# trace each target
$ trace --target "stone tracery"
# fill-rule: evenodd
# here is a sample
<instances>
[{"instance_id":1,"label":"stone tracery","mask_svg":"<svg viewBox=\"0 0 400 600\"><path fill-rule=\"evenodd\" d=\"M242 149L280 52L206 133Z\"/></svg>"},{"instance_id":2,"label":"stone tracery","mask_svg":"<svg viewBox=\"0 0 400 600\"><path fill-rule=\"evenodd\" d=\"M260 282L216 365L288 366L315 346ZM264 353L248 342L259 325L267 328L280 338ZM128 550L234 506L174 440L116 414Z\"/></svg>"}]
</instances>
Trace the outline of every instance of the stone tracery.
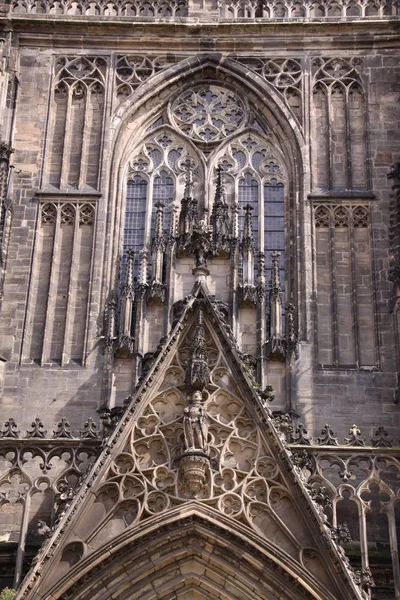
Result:
<instances>
[{"instance_id":1,"label":"stone tracery","mask_svg":"<svg viewBox=\"0 0 400 600\"><path fill-rule=\"evenodd\" d=\"M199 142L210 143L220 141L240 129L246 119L245 107L238 95L230 91L214 85L207 85L183 92L171 105L171 113L174 124L187 136Z\"/></svg>"}]
</instances>

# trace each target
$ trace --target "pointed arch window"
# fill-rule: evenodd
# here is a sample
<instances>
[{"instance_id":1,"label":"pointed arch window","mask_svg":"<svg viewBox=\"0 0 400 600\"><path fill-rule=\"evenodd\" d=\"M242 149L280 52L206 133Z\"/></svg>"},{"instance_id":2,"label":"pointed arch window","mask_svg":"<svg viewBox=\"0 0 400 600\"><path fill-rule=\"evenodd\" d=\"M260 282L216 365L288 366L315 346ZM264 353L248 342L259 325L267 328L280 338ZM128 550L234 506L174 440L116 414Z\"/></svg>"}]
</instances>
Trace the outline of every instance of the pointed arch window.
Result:
<instances>
[{"instance_id":1,"label":"pointed arch window","mask_svg":"<svg viewBox=\"0 0 400 600\"><path fill-rule=\"evenodd\" d=\"M242 233L244 229L244 216L245 212L244 209L246 205L250 205L252 209L251 213L252 217L253 233L256 248L258 245L258 226L259 204L259 183L251 173L247 172L244 177L239 180L238 189L239 219L239 231Z\"/></svg>"},{"instance_id":2,"label":"pointed arch window","mask_svg":"<svg viewBox=\"0 0 400 600\"><path fill-rule=\"evenodd\" d=\"M285 291L285 277L284 273L285 255L285 233L284 210L284 185L273 179L264 184L264 252L266 257L270 257L273 251L280 253L279 261L280 267L280 277L283 295ZM271 268L270 261L267 260L267 279L270 280Z\"/></svg>"},{"instance_id":3,"label":"pointed arch window","mask_svg":"<svg viewBox=\"0 0 400 600\"><path fill-rule=\"evenodd\" d=\"M121 286L124 281L127 249L131 249L135 251L134 268L135 277L139 279L140 263L140 250L147 249L147 256L144 277L147 281L146 269L151 269L152 258L151 257L152 243L155 233L155 226L156 204L163 204L163 229L166 238L171 232L173 207L179 205L181 195L184 186L185 164L189 158L194 170L194 176L198 177L199 158L193 154L193 150L183 143L181 138L168 127L159 127L153 131L139 148L134 152L129 166L124 219L122 258L120 277Z\"/></svg>"},{"instance_id":4,"label":"pointed arch window","mask_svg":"<svg viewBox=\"0 0 400 600\"><path fill-rule=\"evenodd\" d=\"M271 256L273 252L279 252L281 283L284 293L285 235L285 218L284 214L285 180L282 159L269 144L255 133L251 132L241 136L231 143L217 156L216 160L228 177L237 182L237 201L239 209L238 221L239 239L243 240L246 206L251 205L251 218L255 257L258 252L264 252L266 262L267 280L270 281L271 269ZM241 270L242 257L239 257L239 275L241 285L245 284ZM257 260L254 260L255 270L257 267Z\"/></svg>"},{"instance_id":5,"label":"pointed arch window","mask_svg":"<svg viewBox=\"0 0 400 600\"><path fill-rule=\"evenodd\" d=\"M145 239L145 226L147 202L148 190L148 183L147 179L140 175L136 175L128 181L127 188L125 215L125 220L123 246L123 271L124 271L126 260L126 253L128 249L133 249L136 255L144 245Z\"/></svg>"},{"instance_id":6,"label":"pointed arch window","mask_svg":"<svg viewBox=\"0 0 400 600\"><path fill-rule=\"evenodd\" d=\"M154 206L159 203L164 204L164 230L168 233L170 225L170 206L174 199L174 190L175 188L173 179L167 171L164 169L154 178L153 189L153 210L151 230L152 238L154 234L155 214Z\"/></svg>"}]
</instances>

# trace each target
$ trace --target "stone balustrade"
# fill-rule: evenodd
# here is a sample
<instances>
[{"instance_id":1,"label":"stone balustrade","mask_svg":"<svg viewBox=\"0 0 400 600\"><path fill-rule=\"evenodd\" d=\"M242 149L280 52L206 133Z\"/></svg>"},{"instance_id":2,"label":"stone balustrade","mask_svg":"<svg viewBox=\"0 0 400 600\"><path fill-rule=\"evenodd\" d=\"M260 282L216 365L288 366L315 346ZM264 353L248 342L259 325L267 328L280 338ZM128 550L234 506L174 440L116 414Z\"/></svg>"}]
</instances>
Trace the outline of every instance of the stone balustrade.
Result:
<instances>
[{"instance_id":1,"label":"stone balustrade","mask_svg":"<svg viewBox=\"0 0 400 600\"><path fill-rule=\"evenodd\" d=\"M218 4L212 14L221 20L258 20L262 21L291 20L351 20L384 18L400 16L400 0L218 0ZM199 15L198 10L192 7L193 2L189 0L15 0L10 6L10 11L14 14L20 14L77 17L118 17L145 19L185 18Z\"/></svg>"}]
</instances>

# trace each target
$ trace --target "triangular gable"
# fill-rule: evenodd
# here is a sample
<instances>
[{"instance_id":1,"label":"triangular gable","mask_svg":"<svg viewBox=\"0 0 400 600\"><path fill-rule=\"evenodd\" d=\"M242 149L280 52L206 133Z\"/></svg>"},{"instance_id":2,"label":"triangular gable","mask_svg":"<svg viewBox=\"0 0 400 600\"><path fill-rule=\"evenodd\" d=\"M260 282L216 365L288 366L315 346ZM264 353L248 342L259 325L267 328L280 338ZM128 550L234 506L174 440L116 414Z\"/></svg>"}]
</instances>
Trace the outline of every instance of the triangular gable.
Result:
<instances>
[{"instance_id":1,"label":"triangular gable","mask_svg":"<svg viewBox=\"0 0 400 600\"><path fill-rule=\"evenodd\" d=\"M330 537L326 525L295 471L289 455L273 424L270 414L241 364L241 358L230 332L203 284L197 283L183 313L131 402L114 433L105 444L102 453L55 532L42 550L35 565L27 577L18 596L22 600L69 597L66 591L72 589L75 598L79 598L80 580L90 581L91 570L127 543L139 543L146 530L154 530L155 537L164 523L187 514L188 506L193 513L220 523L241 539L245 537L282 571L291 582L302 582L305 597L339 599L363 598L354 584L340 552ZM93 599L99 597L92 591Z\"/></svg>"}]
</instances>

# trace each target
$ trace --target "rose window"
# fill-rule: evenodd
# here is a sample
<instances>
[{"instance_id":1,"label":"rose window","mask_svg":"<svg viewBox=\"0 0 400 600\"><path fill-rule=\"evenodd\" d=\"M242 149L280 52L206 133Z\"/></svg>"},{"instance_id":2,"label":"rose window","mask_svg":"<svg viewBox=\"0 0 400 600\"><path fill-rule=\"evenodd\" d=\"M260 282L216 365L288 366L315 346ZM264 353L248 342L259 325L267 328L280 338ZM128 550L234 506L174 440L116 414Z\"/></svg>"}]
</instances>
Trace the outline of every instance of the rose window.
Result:
<instances>
[{"instance_id":1,"label":"rose window","mask_svg":"<svg viewBox=\"0 0 400 600\"><path fill-rule=\"evenodd\" d=\"M246 113L244 103L235 93L219 87L208 85L188 90L179 95L170 108L173 122L182 132L193 140L210 143L219 141L229 136L240 128L244 123Z\"/></svg>"}]
</instances>

